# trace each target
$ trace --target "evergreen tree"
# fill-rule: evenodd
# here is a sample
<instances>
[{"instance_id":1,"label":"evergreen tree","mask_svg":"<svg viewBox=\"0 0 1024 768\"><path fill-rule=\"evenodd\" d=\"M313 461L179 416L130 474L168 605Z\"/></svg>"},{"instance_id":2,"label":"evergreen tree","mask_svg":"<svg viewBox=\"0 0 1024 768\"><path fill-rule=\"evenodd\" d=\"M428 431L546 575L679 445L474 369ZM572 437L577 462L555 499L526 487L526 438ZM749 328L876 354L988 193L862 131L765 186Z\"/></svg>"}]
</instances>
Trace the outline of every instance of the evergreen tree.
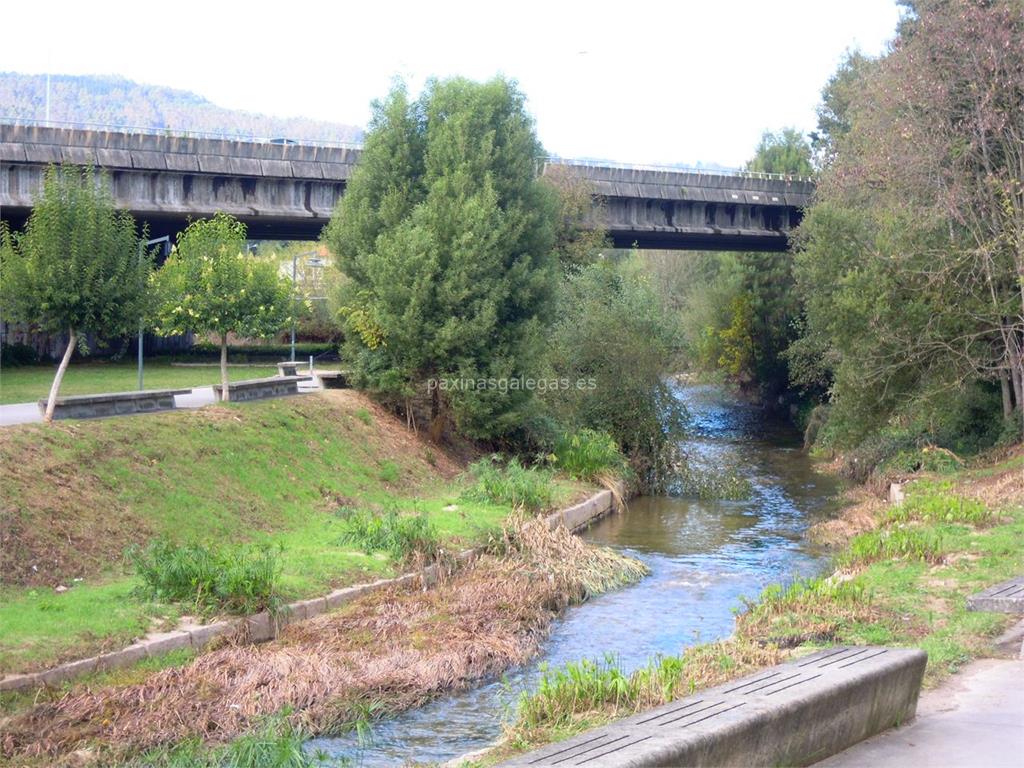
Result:
<instances>
[{"instance_id":1,"label":"evergreen tree","mask_svg":"<svg viewBox=\"0 0 1024 768\"><path fill-rule=\"evenodd\" d=\"M495 436L515 427L532 392L522 389L504 392L486 385L487 379L513 379L530 372L557 273L553 247L556 207L553 192L537 179L543 153L516 85L500 77L481 84L458 78L428 83L420 99L412 103L400 85L375 109L362 159L324 237L345 277L341 300L347 331L346 351L360 385L402 404L412 419L411 400L430 391L431 436L440 439L450 414L463 432L480 437ZM427 383L454 379L485 384L484 388L448 388Z\"/></svg>"}]
</instances>

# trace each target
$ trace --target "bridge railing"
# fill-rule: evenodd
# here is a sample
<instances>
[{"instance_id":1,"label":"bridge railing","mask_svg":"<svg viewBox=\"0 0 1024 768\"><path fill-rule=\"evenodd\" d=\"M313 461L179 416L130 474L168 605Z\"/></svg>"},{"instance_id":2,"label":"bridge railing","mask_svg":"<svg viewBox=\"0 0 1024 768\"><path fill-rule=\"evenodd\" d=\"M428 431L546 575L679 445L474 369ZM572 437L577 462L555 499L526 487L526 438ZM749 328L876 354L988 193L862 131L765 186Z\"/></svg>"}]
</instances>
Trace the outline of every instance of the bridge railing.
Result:
<instances>
[{"instance_id":1,"label":"bridge railing","mask_svg":"<svg viewBox=\"0 0 1024 768\"><path fill-rule=\"evenodd\" d=\"M363 143L332 140L283 137L263 137L251 132L241 131L209 131L117 125L82 121L51 121L18 117L0 116L0 124L19 126L51 128L71 130L107 131L132 135L148 135L165 137L207 139L262 144L280 144L354 149L358 150L363 148Z\"/></svg>"},{"instance_id":2,"label":"bridge railing","mask_svg":"<svg viewBox=\"0 0 1024 768\"><path fill-rule=\"evenodd\" d=\"M669 165L629 163L591 159L576 159L551 156L546 159L549 164L558 164L574 166L601 168L614 168L628 170L646 170L660 172L681 173L714 176L726 176L740 178L774 180L792 182L814 182L813 177L804 175L771 173L732 168L718 168L696 167L681 165Z\"/></svg>"},{"instance_id":3,"label":"bridge railing","mask_svg":"<svg viewBox=\"0 0 1024 768\"><path fill-rule=\"evenodd\" d=\"M364 147L362 143L331 140L283 137L263 137L244 131L226 132L185 130L181 129L115 125L82 121L49 121L20 117L0 116L0 124L75 130L108 131L113 132L182 138L210 139L260 144L279 144L338 148L360 150ZM813 177L800 175L770 173L732 168L708 168L674 165L640 164L591 159L577 159L554 156L547 156L546 163L586 167L642 170L795 182L813 182Z\"/></svg>"}]
</instances>

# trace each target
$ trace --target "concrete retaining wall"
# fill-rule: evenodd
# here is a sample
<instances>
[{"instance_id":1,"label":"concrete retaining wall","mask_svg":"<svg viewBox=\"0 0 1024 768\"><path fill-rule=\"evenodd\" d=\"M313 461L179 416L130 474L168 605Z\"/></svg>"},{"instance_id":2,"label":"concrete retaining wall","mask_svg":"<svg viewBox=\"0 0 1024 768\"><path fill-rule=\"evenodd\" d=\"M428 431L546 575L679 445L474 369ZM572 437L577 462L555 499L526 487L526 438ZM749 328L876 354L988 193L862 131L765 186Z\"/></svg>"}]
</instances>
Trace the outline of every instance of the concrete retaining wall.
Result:
<instances>
[{"instance_id":1,"label":"concrete retaining wall","mask_svg":"<svg viewBox=\"0 0 1024 768\"><path fill-rule=\"evenodd\" d=\"M44 686L53 686L92 673L125 667L140 660L187 648L200 650L217 638L237 634L251 642L262 642L272 639L288 624L308 619L339 608L357 598L391 586L420 584L425 588L434 587L442 575L441 566L435 564L413 573L335 590L323 596L291 603L275 615L265 612L247 617L226 619L208 624L185 626L170 632L151 635L121 650L63 664L42 672L8 675L0 679L0 691L21 690ZM608 490L597 493L581 503L549 515L547 519L552 526L565 525L577 530L614 511L614 499ZM456 555L456 566L462 566L476 558L481 550L469 549Z\"/></svg>"},{"instance_id":2,"label":"concrete retaining wall","mask_svg":"<svg viewBox=\"0 0 1024 768\"><path fill-rule=\"evenodd\" d=\"M54 413L54 419L82 419L148 413L175 408L175 395L190 393L190 389L166 390L147 390L134 392L108 393L81 396L59 397L56 402ZM39 399L38 404L41 413L45 413L47 403L46 399Z\"/></svg>"},{"instance_id":3,"label":"concrete retaining wall","mask_svg":"<svg viewBox=\"0 0 1024 768\"><path fill-rule=\"evenodd\" d=\"M921 650L872 647L843 647L823 651L690 696L515 758L505 766L587 766L591 768L638 768L642 766L746 766L807 765L836 753L868 737L913 718L928 656Z\"/></svg>"},{"instance_id":4,"label":"concrete retaining wall","mask_svg":"<svg viewBox=\"0 0 1024 768\"><path fill-rule=\"evenodd\" d=\"M241 402L294 395L298 394L298 383L302 381L310 381L310 376L279 376L233 382L228 385L231 402ZM218 401L222 400L222 385L213 385L214 397Z\"/></svg>"}]
</instances>

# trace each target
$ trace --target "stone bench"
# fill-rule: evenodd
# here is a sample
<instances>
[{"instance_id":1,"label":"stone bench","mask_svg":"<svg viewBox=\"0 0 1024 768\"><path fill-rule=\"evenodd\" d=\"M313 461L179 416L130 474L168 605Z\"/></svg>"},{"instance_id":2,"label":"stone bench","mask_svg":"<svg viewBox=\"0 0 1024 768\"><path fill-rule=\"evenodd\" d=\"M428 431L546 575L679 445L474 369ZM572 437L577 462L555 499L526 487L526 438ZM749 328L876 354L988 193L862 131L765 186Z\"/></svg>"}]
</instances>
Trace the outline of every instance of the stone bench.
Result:
<instances>
[{"instance_id":1,"label":"stone bench","mask_svg":"<svg viewBox=\"0 0 1024 768\"><path fill-rule=\"evenodd\" d=\"M928 655L922 650L864 646L832 648L704 691L520 756L502 765L511 766L586 766L590 768L657 766L799 766L819 761L879 732L913 718Z\"/></svg>"},{"instance_id":2,"label":"stone bench","mask_svg":"<svg viewBox=\"0 0 1024 768\"><path fill-rule=\"evenodd\" d=\"M1017 577L995 585L981 592L971 596L967 600L967 606L969 611L983 611L1023 615L1024 611L1024 577Z\"/></svg>"},{"instance_id":3,"label":"stone bench","mask_svg":"<svg viewBox=\"0 0 1024 768\"><path fill-rule=\"evenodd\" d=\"M286 361L277 363L278 375L282 377L294 376L299 375L297 371L299 363L292 361Z\"/></svg>"},{"instance_id":4,"label":"stone bench","mask_svg":"<svg viewBox=\"0 0 1024 768\"><path fill-rule=\"evenodd\" d=\"M83 419L156 412L175 409L175 396L190 393L192 389L164 389L114 393L105 393L57 398L54 411L54 419ZM38 404L41 413L45 414L47 399L39 399Z\"/></svg>"},{"instance_id":5,"label":"stone bench","mask_svg":"<svg viewBox=\"0 0 1024 768\"><path fill-rule=\"evenodd\" d=\"M312 380L309 376L297 376L279 376L232 382L228 384L229 393L231 402L240 402L293 395L298 394L298 382ZM222 401L222 385L213 385L214 396L217 401Z\"/></svg>"}]
</instances>

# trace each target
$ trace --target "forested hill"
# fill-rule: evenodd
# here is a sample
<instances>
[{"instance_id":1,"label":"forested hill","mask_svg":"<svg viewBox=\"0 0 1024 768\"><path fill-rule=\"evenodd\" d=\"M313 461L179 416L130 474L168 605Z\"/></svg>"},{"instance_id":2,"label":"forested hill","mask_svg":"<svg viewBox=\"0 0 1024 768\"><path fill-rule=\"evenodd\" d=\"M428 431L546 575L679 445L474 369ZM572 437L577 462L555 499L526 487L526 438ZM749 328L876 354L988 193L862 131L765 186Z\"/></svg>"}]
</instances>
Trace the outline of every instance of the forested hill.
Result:
<instances>
[{"instance_id":1,"label":"forested hill","mask_svg":"<svg viewBox=\"0 0 1024 768\"><path fill-rule=\"evenodd\" d=\"M92 76L50 75L50 120L56 122L91 123L142 128L215 132L250 137L284 137L299 139L359 142L363 132L361 127L301 118L282 118L221 107L192 92L160 86L142 84L117 76ZM13 117L43 120L46 116L46 75L0 72L0 119Z\"/></svg>"}]
</instances>

